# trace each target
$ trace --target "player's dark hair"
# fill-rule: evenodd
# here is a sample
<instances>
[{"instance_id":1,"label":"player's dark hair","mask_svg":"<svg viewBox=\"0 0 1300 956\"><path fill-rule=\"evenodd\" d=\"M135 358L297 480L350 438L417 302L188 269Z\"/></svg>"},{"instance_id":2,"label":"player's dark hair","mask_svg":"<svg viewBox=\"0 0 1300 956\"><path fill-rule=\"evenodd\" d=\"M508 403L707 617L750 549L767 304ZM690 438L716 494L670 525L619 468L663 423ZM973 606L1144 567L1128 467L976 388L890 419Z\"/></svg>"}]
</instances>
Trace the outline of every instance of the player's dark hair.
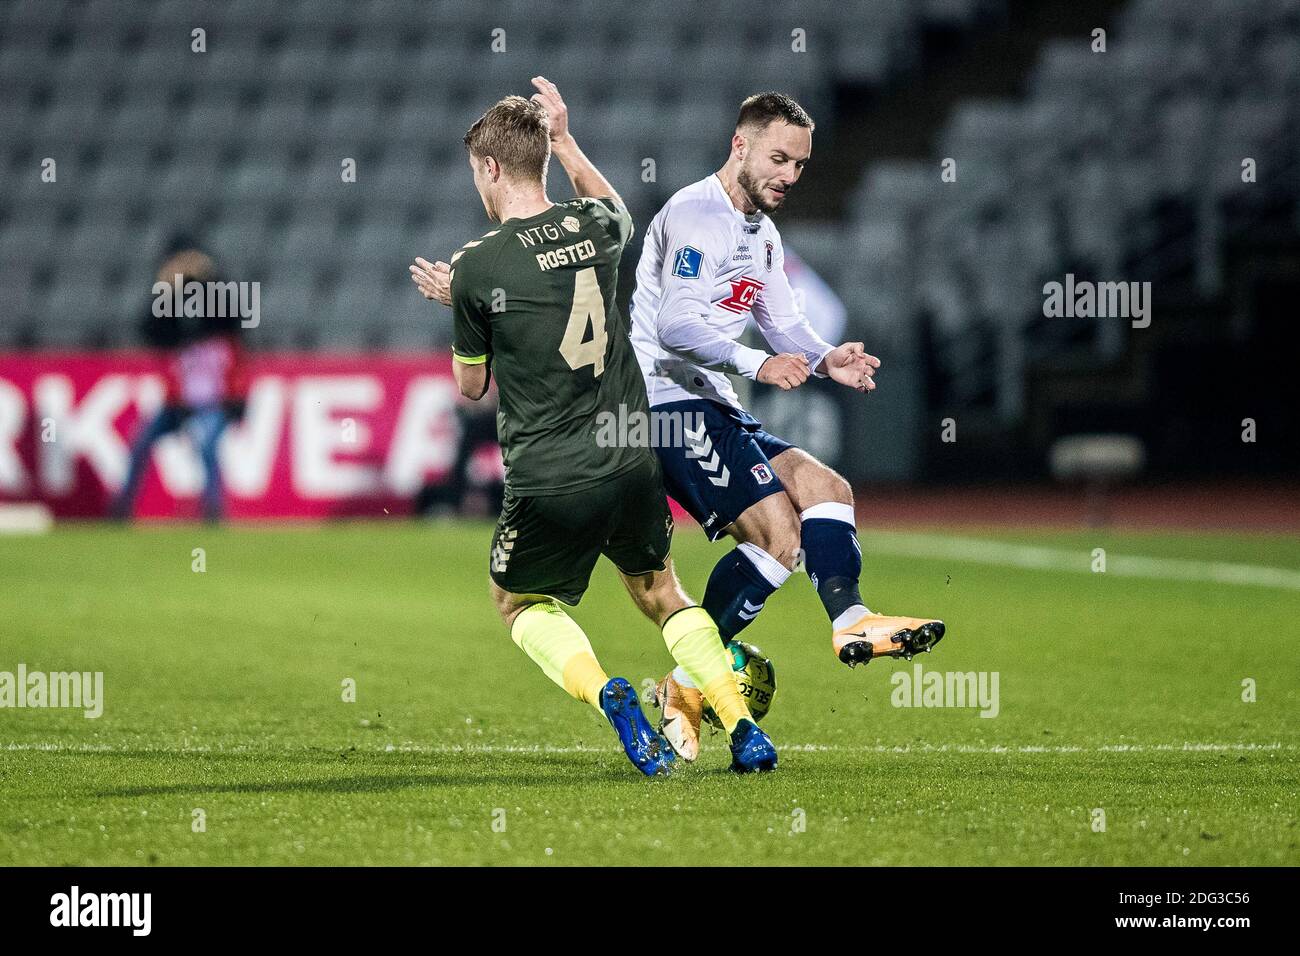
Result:
<instances>
[{"instance_id":1,"label":"player's dark hair","mask_svg":"<svg viewBox=\"0 0 1300 956\"><path fill-rule=\"evenodd\" d=\"M813 130L815 125L811 117L803 107L791 97L777 92L763 92L748 97L742 102L736 125L737 129L763 130L774 121L781 120L792 125Z\"/></svg>"},{"instance_id":2,"label":"player's dark hair","mask_svg":"<svg viewBox=\"0 0 1300 956\"><path fill-rule=\"evenodd\" d=\"M545 110L538 104L521 96L511 95L493 105L469 129L463 138L466 147L475 158L493 157L511 178L543 180L550 155L550 122Z\"/></svg>"}]
</instances>

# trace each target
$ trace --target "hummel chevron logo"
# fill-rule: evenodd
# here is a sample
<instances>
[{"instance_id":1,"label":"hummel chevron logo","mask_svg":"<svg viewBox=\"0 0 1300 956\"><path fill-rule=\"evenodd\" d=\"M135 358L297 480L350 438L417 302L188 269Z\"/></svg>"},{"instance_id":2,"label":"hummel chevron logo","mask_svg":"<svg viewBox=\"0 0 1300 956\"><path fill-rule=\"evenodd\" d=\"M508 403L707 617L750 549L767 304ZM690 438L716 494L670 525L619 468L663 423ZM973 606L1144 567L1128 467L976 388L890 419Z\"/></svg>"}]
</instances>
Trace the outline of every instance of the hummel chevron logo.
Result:
<instances>
[{"instance_id":1,"label":"hummel chevron logo","mask_svg":"<svg viewBox=\"0 0 1300 956\"><path fill-rule=\"evenodd\" d=\"M492 553L492 562L493 570L499 573L506 572L511 552L517 535L517 529L510 529L505 531L499 536L497 544Z\"/></svg>"},{"instance_id":2,"label":"hummel chevron logo","mask_svg":"<svg viewBox=\"0 0 1300 956\"><path fill-rule=\"evenodd\" d=\"M687 457L697 459L700 466L705 472L710 482L716 486L725 487L729 484L730 473L728 468L722 464L719 453L713 448L711 439L706 433L702 421L697 430L693 431L689 428L684 428L683 432L687 448Z\"/></svg>"},{"instance_id":3,"label":"hummel chevron logo","mask_svg":"<svg viewBox=\"0 0 1300 956\"><path fill-rule=\"evenodd\" d=\"M762 603L755 605L746 599L744 602L744 609L738 612L738 616L744 620L752 620L765 605Z\"/></svg>"},{"instance_id":4,"label":"hummel chevron logo","mask_svg":"<svg viewBox=\"0 0 1300 956\"><path fill-rule=\"evenodd\" d=\"M711 440L706 432L704 424L702 420L694 432L689 427L683 426L684 437L689 450L687 454L693 457L699 457L709 454L712 448Z\"/></svg>"}]
</instances>

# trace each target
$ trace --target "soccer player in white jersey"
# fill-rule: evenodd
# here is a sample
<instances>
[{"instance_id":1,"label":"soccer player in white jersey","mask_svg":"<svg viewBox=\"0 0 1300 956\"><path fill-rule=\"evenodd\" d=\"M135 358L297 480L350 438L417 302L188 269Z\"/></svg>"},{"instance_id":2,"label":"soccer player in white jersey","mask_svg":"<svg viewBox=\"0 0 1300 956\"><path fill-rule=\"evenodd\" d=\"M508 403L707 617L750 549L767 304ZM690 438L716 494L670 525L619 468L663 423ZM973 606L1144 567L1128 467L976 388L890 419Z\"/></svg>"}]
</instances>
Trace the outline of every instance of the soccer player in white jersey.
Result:
<instances>
[{"instance_id":1,"label":"soccer player in white jersey","mask_svg":"<svg viewBox=\"0 0 1300 956\"><path fill-rule=\"evenodd\" d=\"M869 611L858 592L861 564L851 487L841 476L802 450L770 434L742 408L726 375L735 374L789 391L814 374L866 393L880 364L858 341L833 346L822 339L797 309L783 266L782 240L769 215L780 206L810 159L813 121L797 101L779 93L761 93L743 101L726 163L714 174L677 192L653 220L644 241L632 303L632 340L645 381L650 405L660 423L681 420L683 440L678 447L657 447L668 493L693 516L712 540L730 535L738 545L718 562L709 579L703 605L717 623L722 640L730 642L757 616L770 595L786 581L800 557L831 621L833 651L850 667L880 656L910 656L939 642L945 629L936 619L887 616ZM658 687L666 737L685 760L697 757L703 698L684 673L675 669ZM738 341L751 314L774 355Z\"/></svg>"}]
</instances>

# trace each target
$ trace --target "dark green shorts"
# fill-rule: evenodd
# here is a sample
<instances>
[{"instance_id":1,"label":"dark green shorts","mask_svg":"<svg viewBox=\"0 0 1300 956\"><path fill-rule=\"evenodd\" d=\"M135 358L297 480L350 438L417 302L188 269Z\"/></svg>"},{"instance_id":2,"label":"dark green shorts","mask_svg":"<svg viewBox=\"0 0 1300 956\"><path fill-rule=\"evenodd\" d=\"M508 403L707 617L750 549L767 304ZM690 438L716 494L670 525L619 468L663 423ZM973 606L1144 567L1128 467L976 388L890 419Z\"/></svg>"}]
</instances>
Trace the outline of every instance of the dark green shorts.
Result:
<instances>
[{"instance_id":1,"label":"dark green shorts","mask_svg":"<svg viewBox=\"0 0 1300 956\"><path fill-rule=\"evenodd\" d=\"M545 594L571 606L579 604L599 556L603 554L625 574L641 574L664 569L669 552L673 522L665 497L658 460L651 454L635 467L593 488L561 495L518 497L507 492L494 534L490 558L490 577L501 588L515 594Z\"/></svg>"}]
</instances>

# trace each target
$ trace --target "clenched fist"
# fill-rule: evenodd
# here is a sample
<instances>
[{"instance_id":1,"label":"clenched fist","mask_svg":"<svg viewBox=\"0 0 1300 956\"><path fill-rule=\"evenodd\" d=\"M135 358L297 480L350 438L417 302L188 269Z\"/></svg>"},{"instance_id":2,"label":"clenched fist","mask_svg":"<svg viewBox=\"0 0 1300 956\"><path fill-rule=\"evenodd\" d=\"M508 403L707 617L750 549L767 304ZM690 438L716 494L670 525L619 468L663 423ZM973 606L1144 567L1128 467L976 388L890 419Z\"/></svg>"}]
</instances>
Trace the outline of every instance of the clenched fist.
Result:
<instances>
[{"instance_id":1,"label":"clenched fist","mask_svg":"<svg viewBox=\"0 0 1300 956\"><path fill-rule=\"evenodd\" d=\"M782 353L770 357L764 361L757 374L756 380L761 383L779 386L782 390L789 390L797 387L806 381L810 373L808 361L804 354Z\"/></svg>"}]
</instances>

